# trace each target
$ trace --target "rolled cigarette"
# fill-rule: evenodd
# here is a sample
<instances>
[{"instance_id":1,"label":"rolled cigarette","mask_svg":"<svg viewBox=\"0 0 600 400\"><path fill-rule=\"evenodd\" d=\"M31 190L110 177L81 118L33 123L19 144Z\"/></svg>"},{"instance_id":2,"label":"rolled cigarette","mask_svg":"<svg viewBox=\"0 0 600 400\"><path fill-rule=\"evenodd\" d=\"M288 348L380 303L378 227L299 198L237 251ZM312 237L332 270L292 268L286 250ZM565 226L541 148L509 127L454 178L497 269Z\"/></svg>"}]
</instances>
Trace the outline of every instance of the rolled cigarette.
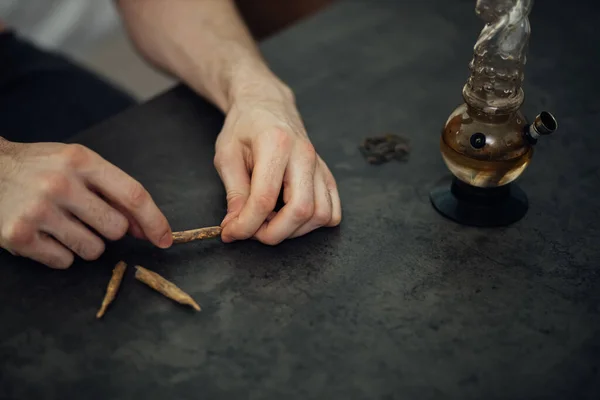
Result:
<instances>
[{"instance_id":1,"label":"rolled cigarette","mask_svg":"<svg viewBox=\"0 0 600 400\"><path fill-rule=\"evenodd\" d=\"M118 291L124 275L127 265L125 262L121 261L116 264L113 270L112 276L108 284L107 290L100 309L97 313L96 317L98 319L102 318L106 311L108 307L114 300Z\"/></svg>"},{"instance_id":2,"label":"rolled cigarette","mask_svg":"<svg viewBox=\"0 0 600 400\"><path fill-rule=\"evenodd\" d=\"M156 273L141 266L136 266L136 271L135 278L144 283L165 296L181 304L192 306L197 311L201 311L200 306L193 300L191 296L186 293L174 284Z\"/></svg>"},{"instance_id":3,"label":"rolled cigarette","mask_svg":"<svg viewBox=\"0 0 600 400\"><path fill-rule=\"evenodd\" d=\"M219 226L214 226L212 227L208 227L178 232L173 232L173 242L174 244L191 242L192 241L219 237L223 229Z\"/></svg>"}]
</instances>

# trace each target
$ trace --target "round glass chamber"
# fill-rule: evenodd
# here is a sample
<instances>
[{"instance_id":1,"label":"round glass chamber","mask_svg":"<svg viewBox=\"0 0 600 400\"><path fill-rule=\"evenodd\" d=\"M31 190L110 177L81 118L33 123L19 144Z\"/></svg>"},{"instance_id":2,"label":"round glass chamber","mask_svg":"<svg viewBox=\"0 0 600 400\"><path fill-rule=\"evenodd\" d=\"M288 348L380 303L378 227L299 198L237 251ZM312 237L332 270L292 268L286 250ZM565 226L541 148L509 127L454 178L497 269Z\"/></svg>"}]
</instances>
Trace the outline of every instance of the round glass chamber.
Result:
<instances>
[{"instance_id":1,"label":"round glass chamber","mask_svg":"<svg viewBox=\"0 0 600 400\"><path fill-rule=\"evenodd\" d=\"M475 111L466 104L462 104L449 117L443 130L441 138L441 153L448 168L456 178L470 185L477 187L496 187L506 185L519 177L528 165L533 155L533 148L524 133L528 124L523 114L519 111L504 115L497 115L491 116L484 113Z\"/></svg>"}]
</instances>

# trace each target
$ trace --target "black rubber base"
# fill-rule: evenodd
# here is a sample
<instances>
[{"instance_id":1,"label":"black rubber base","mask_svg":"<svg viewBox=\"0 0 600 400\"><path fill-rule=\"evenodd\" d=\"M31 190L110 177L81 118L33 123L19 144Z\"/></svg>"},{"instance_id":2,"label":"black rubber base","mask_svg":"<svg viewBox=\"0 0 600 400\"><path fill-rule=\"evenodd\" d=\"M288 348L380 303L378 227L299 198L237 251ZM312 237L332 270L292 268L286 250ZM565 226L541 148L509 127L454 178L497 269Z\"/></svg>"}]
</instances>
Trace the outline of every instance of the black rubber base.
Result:
<instances>
[{"instance_id":1,"label":"black rubber base","mask_svg":"<svg viewBox=\"0 0 600 400\"><path fill-rule=\"evenodd\" d=\"M455 179L450 184L442 185L432 190L430 194L430 200L437 211L444 216L462 225L482 227L493 227L506 226L516 222L526 215L528 208L528 200L526 194L514 183L495 188L477 188Z\"/></svg>"}]
</instances>

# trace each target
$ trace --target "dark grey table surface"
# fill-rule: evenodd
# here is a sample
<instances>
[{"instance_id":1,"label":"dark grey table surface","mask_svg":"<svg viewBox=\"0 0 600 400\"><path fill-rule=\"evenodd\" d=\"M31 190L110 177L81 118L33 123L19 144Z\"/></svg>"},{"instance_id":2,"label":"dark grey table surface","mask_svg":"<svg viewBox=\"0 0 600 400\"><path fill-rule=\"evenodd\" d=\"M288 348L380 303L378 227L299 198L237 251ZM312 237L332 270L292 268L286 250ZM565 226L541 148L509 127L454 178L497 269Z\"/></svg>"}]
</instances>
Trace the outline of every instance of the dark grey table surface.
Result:
<instances>
[{"instance_id":1,"label":"dark grey table surface","mask_svg":"<svg viewBox=\"0 0 600 400\"><path fill-rule=\"evenodd\" d=\"M261 45L274 70L293 87L312 139L338 179L345 216L340 228L319 231L273 248L250 242L223 245L219 240L189 244L162 251L130 239L114 244L98 262L76 265L68 271L54 271L5 254L0 255L0 399L190 399L195 398L302 399L600 399L600 213L598 61L598 7L575 2L561 10L557 1L537 1L531 17L533 33L527 70L525 108L530 118L543 109L556 113L560 127L556 135L540 142L532 164L519 182L529 195L531 208L525 219L503 230L461 227L440 217L429 204L428 190L447 173L438 150L440 127L459 102L474 42L482 26L474 14L474 1L426 1L347 0ZM220 223L225 211L223 188L212 165L213 143L223 121L218 112L180 86L93 129L76 138L144 182L176 230ZM101 322L94 319L114 263L120 259L156 270L192 294L204 308L199 314L177 305L136 282L130 269L115 303ZM368 166L356 148L363 137L388 131L408 135L414 147L409 162Z\"/></svg>"}]
</instances>

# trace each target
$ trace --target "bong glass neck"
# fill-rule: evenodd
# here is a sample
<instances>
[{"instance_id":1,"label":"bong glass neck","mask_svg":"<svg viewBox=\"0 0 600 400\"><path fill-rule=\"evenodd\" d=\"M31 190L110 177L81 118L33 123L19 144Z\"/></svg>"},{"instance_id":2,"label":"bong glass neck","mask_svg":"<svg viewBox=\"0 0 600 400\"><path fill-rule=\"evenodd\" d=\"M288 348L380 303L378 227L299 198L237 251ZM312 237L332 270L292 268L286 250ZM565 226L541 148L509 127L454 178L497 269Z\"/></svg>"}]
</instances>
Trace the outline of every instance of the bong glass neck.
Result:
<instances>
[{"instance_id":1,"label":"bong glass neck","mask_svg":"<svg viewBox=\"0 0 600 400\"><path fill-rule=\"evenodd\" d=\"M487 23L484 27L474 47L474 56L469 66L471 73L467 82L463 89L463 96L467 104L472 108L489 115L510 114L519 109L524 99L522 87L530 29L528 17L533 4L533 0L477 0L476 14Z\"/></svg>"}]
</instances>

